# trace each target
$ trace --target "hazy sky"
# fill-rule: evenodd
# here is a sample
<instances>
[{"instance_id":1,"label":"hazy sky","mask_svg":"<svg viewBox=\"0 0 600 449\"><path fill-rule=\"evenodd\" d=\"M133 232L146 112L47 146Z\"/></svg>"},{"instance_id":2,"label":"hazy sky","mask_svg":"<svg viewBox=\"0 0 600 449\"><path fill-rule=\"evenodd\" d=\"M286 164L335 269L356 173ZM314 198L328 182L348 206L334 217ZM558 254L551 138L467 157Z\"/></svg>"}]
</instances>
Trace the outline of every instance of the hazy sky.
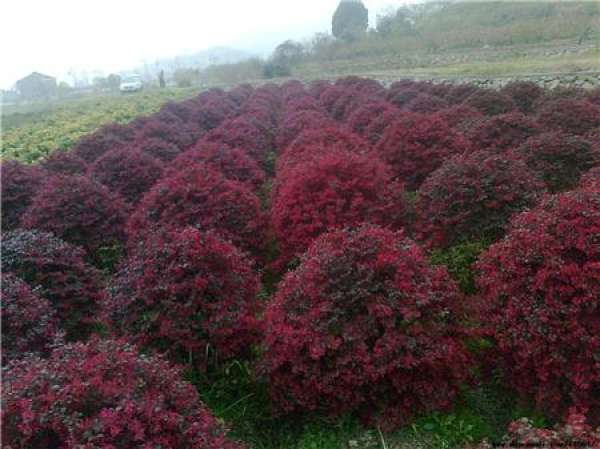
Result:
<instances>
[{"instance_id":1,"label":"hazy sky","mask_svg":"<svg viewBox=\"0 0 600 449\"><path fill-rule=\"evenodd\" d=\"M80 70L100 69L107 73L134 67L143 61L152 62L157 58L189 53L215 46L229 46L246 50L263 52L285 39L308 37L316 31L329 31L331 16L340 0L170 0L164 1L108 0L4 0L1 9L0 33L1 53L0 88L8 88L18 79L33 71L38 71L61 78L71 69ZM412 0L364 0L373 22L376 13L390 5L400 5Z\"/></svg>"}]
</instances>

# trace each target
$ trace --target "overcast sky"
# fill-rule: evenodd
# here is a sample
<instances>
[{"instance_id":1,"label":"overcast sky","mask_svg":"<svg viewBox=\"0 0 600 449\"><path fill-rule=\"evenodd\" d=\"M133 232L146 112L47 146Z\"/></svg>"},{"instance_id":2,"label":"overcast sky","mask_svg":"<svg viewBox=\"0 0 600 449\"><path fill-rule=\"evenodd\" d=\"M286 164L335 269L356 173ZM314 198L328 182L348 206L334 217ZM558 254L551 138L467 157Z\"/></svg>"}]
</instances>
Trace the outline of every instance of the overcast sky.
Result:
<instances>
[{"instance_id":1,"label":"overcast sky","mask_svg":"<svg viewBox=\"0 0 600 449\"><path fill-rule=\"evenodd\" d=\"M226 46L263 53L286 38L300 39L319 31L330 31L331 16L340 0L170 0L162 1L110 0L5 0L0 8L0 31L1 53L0 88L9 88L18 79L33 71L37 71L62 78L70 69L81 70L99 69L107 73L135 67L143 61L152 62L157 58L189 53L215 46ZM375 13L393 5L399 5L415 0L364 0L374 23Z\"/></svg>"}]
</instances>

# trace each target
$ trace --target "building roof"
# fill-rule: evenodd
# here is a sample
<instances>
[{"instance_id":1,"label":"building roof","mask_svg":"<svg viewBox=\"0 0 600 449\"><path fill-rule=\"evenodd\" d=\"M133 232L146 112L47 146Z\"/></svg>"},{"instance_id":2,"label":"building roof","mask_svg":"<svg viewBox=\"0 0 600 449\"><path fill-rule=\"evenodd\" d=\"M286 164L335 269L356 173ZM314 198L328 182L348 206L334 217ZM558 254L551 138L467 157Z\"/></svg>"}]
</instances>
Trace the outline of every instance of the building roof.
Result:
<instances>
[{"instance_id":1,"label":"building roof","mask_svg":"<svg viewBox=\"0 0 600 449\"><path fill-rule=\"evenodd\" d=\"M45 75L41 73L37 72L32 72L32 73L17 81L17 83L32 78L41 78L45 80L51 81L55 81L55 78L51 76Z\"/></svg>"}]
</instances>

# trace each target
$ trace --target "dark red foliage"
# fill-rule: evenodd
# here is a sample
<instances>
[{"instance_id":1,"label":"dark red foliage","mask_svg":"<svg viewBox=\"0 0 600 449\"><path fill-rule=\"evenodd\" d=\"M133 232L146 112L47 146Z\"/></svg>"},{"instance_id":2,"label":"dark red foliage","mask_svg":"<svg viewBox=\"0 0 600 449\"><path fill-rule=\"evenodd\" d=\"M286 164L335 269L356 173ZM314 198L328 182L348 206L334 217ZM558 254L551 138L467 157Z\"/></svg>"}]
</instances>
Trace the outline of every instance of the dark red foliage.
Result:
<instances>
[{"instance_id":1,"label":"dark red foliage","mask_svg":"<svg viewBox=\"0 0 600 449\"><path fill-rule=\"evenodd\" d=\"M327 153L285 171L284 182L277 184L278 188L273 191L271 214L272 225L279 242L282 261L287 261L298 255L302 254L314 239L329 229L355 225L366 221L396 228L404 224L406 209L403 196L403 188L392 181L389 169L375 157L338 151Z\"/></svg>"},{"instance_id":2,"label":"dark red foliage","mask_svg":"<svg viewBox=\"0 0 600 449\"><path fill-rule=\"evenodd\" d=\"M355 231L339 230L325 234L316 240L301 260L298 268L286 275L268 306L265 315L265 348L261 369L268 379L273 401L284 411L319 409L335 415L350 411L359 413L365 420L378 422L389 430L421 413L448 407L467 375L469 356L456 331L461 299L458 289L444 268L430 266L419 247L403 235L374 226L364 226Z\"/></svg>"},{"instance_id":3,"label":"dark red foliage","mask_svg":"<svg viewBox=\"0 0 600 449\"><path fill-rule=\"evenodd\" d=\"M444 97L447 102L451 104L457 105L461 103L465 100L471 95L480 90L478 87L471 83L461 84L452 86L448 91Z\"/></svg>"},{"instance_id":4,"label":"dark red foliage","mask_svg":"<svg viewBox=\"0 0 600 449\"><path fill-rule=\"evenodd\" d=\"M331 119L322 112L311 110L300 110L286 115L280 124L275 140L276 146L279 152L283 151L298 135L304 131L311 130L317 130L323 128L337 126L336 122Z\"/></svg>"},{"instance_id":5,"label":"dark red foliage","mask_svg":"<svg viewBox=\"0 0 600 449\"><path fill-rule=\"evenodd\" d=\"M402 109L421 93L421 91L414 87L412 88L390 88L386 96L387 101L388 101L397 107Z\"/></svg>"},{"instance_id":6,"label":"dark red foliage","mask_svg":"<svg viewBox=\"0 0 600 449\"><path fill-rule=\"evenodd\" d=\"M83 174L87 171L87 163L72 151L66 151L56 150L46 157L40 165L44 169L48 172L55 174L64 174L68 175Z\"/></svg>"},{"instance_id":7,"label":"dark red foliage","mask_svg":"<svg viewBox=\"0 0 600 449\"><path fill-rule=\"evenodd\" d=\"M117 194L126 201L132 204L137 203L141 197L161 176L163 167L161 162L146 153L136 149L128 148L123 148L109 151L95 161L89 168L88 176L104 185L111 191Z\"/></svg>"},{"instance_id":8,"label":"dark red foliage","mask_svg":"<svg viewBox=\"0 0 600 449\"><path fill-rule=\"evenodd\" d=\"M476 124L466 133L475 151L482 150L493 152L501 152L506 150L518 148L525 140L542 132L542 129L535 119L529 117L519 112L513 112L509 113L496 115L492 117L487 117Z\"/></svg>"},{"instance_id":9,"label":"dark red foliage","mask_svg":"<svg viewBox=\"0 0 600 449\"><path fill-rule=\"evenodd\" d=\"M84 262L85 254L83 250L66 243L50 234L36 231L13 231L4 235L2 241L2 272L14 274L36 289L35 293L48 300L57 313L61 327L65 329L69 339L86 338L97 319L97 315L100 309L99 305L101 288L98 271Z\"/></svg>"},{"instance_id":10,"label":"dark red foliage","mask_svg":"<svg viewBox=\"0 0 600 449\"><path fill-rule=\"evenodd\" d=\"M337 86L358 92L373 97L383 96L385 93L385 88L377 80L355 76L345 76L347 77L338 78L335 82L335 86Z\"/></svg>"},{"instance_id":11,"label":"dark red foliage","mask_svg":"<svg viewBox=\"0 0 600 449\"><path fill-rule=\"evenodd\" d=\"M36 165L27 165L14 160L5 160L0 163L1 191L1 216L2 230L7 231L15 228L19 226L22 215L30 205L46 178L45 172Z\"/></svg>"},{"instance_id":12,"label":"dark red foliage","mask_svg":"<svg viewBox=\"0 0 600 449\"><path fill-rule=\"evenodd\" d=\"M42 297L26 283L11 273L2 273L1 278L2 306L0 310L2 329L2 366L6 365L10 361L22 357L27 353L34 353L47 354L50 347L58 337L57 321L55 313L48 301Z\"/></svg>"},{"instance_id":13,"label":"dark red foliage","mask_svg":"<svg viewBox=\"0 0 600 449\"><path fill-rule=\"evenodd\" d=\"M462 133L467 132L478 124L485 116L478 110L464 104L458 104L441 110L436 114L453 129Z\"/></svg>"},{"instance_id":14,"label":"dark red foliage","mask_svg":"<svg viewBox=\"0 0 600 449\"><path fill-rule=\"evenodd\" d=\"M308 91L312 96L318 99L323 92L329 87L331 86L331 82L326 80L314 80L309 84Z\"/></svg>"},{"instance_id":15,"label":"dark red foliage","mask_svg":"<svg viewBox=\"0 0 600 449\"><path fill-rule=\"evenodd\" d=\"M502 235L512 215L535 204L543 190L543 184L531 174L525 164L511 153L490 156L484 152L478 152L470 155L459 155L447 161L437 170L429 176L417 192L416 207L420 218L419 229L419 236L431 246L444 247L465 241L481 238L497 239Z\"/></svg>"},{"instance_id":16,"label":"dark red foliage","mask_svg":"<svg viewBox=\"0 0 600 449\"><path fill-rule=\"evenodd\" d=\"M393 107L390 109L386 110L371 121L367 126L363 135L371 144L376 144L380 139L387 128L389 126L402 118L406 113L400 111L397 107Z\"/></svg>"},{"instance_id":17,"label":"dark red foliage","mask_svg":"<svg viewBox=\"0 0 600 449\"><path fill-rule=\"evenodd\" d=\"M420 93L405 105L404 109L411 112L422 113L428 114L436 112L443 108L448 107L448 103L443 99L436 96L424 93Z\"/></svg>"},{"instance_id":18,"label":"dark red foliage","mask_svg":"<svg viewBox=\"0 0 600 449\"><path fill-rule=\"evenodd\" d=\"M158 137L152 138L145 138L135 142L135 147L152 157L165 162L171 161L181 153L181 149L176 145Z\"/></svg>"},{"instance_id":19,"label":"dark red foliage","mask_svg":"<svg viewBox=\"0 0 600 449\"><path fill-rule=\"evenodd\" d=\"M600 231L600 190L586 189L549 196L537 207L516 217L506 238L483 253L477 265L480 274L477 280L484 305L481 321L493 329L498 348L504 358L504 368L509 382L526 398L533 398L542 410L556 416L566 412L571 407L597 414L600 409L600 397L596 394L600 386L600 340L597 335L600 324L600 247L597 242ZM600 415L593 415L600 425Z\"/></svg>"},{"instance_id":20,"label":"dark red foliage","mask_svg":"<svg viewBox=\"0 0 600 449\"><path fill-rule=\"evenodd\" d=\"M214 168L219 171L228 179L238 181L253 190L257 189L265 182L266 178L265 174L256 161L241 149L237 148L232 148L227 145L223 144L207 142L200 140L190 149L182 153L170 164L169 168L178 171L183 170L193 164L198 163L204 163Z\"/></svg>"},{"instance_id":21,"label":"dark red foliage","mask_svg":"<svg viewBox=\"0 0 600 449\"><path fill-rule=\"evenodd\" d=\"M66 241L83 247L91 253L104 246L109 246L122 242L124 238L124 226L127 208L122 199L109 191L106 187L86 177L77 175L70 176L64 175L57 175L50 178L42 187L21 219L24 228L47 231Z\"/></svg>"},{"instance_id":22,"label":"dark red foliage","mask_svg":"<svg viewBox=\"0 0 600 449\"><path fill-rule=\"evenodd\" d=\"M273 137L271 133L265 133L265 130L261 130L257 125L252 123L247 118L241 117L233 119L229 119L225 121L218 127L207 133L203 138L205 141L226 144L232 147L240 148L257 160L261 160L273 147Z\"/></svg>"},{"instance_id":23,"label":"dark red foliage","mask_svg":"<svg viewBox=\"0 0 600 449\"><path fill-rule=\"evenodd\" d=\"M575 187L579 182L580 176L594 166L600 164L600 146L580 137L560 132L549 132L530 138L520 147L518 151L532 171L536 172L545 182L548 189L552 192L566 191Z\"/></svg>"},{"instance_id":24,"label":"dark red foliage","mask_svg":"<svg viewBox=\"0 0 600 449\"><path fill-rule=\"evenodd\" d=\"M528 81L514 81L509 83L500 90L500 92L509 96L510 96L521 113L526 114L531 114L534 110L534 106L537 100L541 98L544 94L544 89L542 88L534 82Z\"/></svg>"},{"instance_id":25,"label":"dark red foliage","mask_svg":"<svg viewBox=\"0 0 600 449\"><path fill-rule=\"evenodd\" d=\"M137 140L144 141L151 139L159 138L177 146L180 150L184 150L194 143L199 136L198 130L186 125L179 117L165 112L162 116L162 120L157 113L148 121L144 125L137 133ZM168 120L164 119L167 115Z\"/></svg>"},{"instance_id":26,"label":"dark red foliage","mask_svg":"<svg viewBox=\"0 0 600 449\"><path fill-rule=\"evenodd\" d=\"M381 100L376 101L369 101L359 106L352 111L348 118L347 123L353 131L362 136L367 138L367 130L372 123L383 114L393 112L398 110L388 102Z\"/></svg>"},{"instance_id":27,"label":"dark red foliage","mask_svg":"<svg viewBox=\"0 0 600 449\"><path fill-rule=\"evenodd\" d=\"M289 114L296 112L303 111L315 111L323 113L325 112L324 110L317 100L308 93L303 93L295 96L286 101L283 106L284 110L284 113Z\"/></svg>"},{"instance_id":28,"label":"dark red foliage","mask_svg":"<svg viewBox=\"0 0 600 449\"><path fill-rule=\"evenodd\" d=\"M181 229L191 226L204 231L214 228L223 236L245 250L256 250L264 247L263 217L259 199L241 183L226 179L223 174L211 167L204 164L195 164L178 172L168 173L145 195L127 224L127 232L131 241L135 242L153 228L166 226Z\"/></svg>"},{"instance_id":29,"label":"dark red foliage","mask_svg":"<svg viewBox=\"0 0 600 449\"><path fill-rule=\"evenodd\" d=\"M336 100L331 109L331 114L334 119L342 121L346 121L352 112L367 101L369 97L365 94L352 90L348 90Z\"/></svg>"},{"instance_id":30,"label":"dark red foliage","mask_svg":"<svg viewBox=\"0 0 600 449\"><path fill-rule=\"evenodd\" d=\"M375 147L375 151L392 169L395 176L404 183L408 190L416 190L428 175L436 169L447 159L455 154L459 154L469 149L469 142L460 134L454 131L439 117L434 115L407 114L386 128L382 136Z\"/></svg>"},{"instance_id":31,"label":"dark red foliage","mask_svg":"<svg viewBox=\"0 0 600 449\"><path fill-rule=\"evenodd\" d=\"M48 360L31 357L16 363L3 375L2 416L3 447L12 449L23 448L36 449L57 448L66 449L192 448L215 449L237 449L242 447L227 439L224 430L201 402L195 389L190 383L181 380L181 373L160 358L139 355L136 347L121 341L95 339L87 343L70 344L55 349Z\"/></svg>"},{"instance_id":32,"label":"dark red foliage","mask_svg":"<svg viewBox=\"0 0 600 449\"><path fill-rule=\"evenodd\" d=\"M183 230L161 231L149 236L135 247L108 291L106 305L107 315L112 327L120 333L131 334L134 341L145 347L150 347L168 353L171 358L179 361L191 359L198 367L205 367L209 356L226 360L247 355L250 348L258 339L258 275L253 269L252 262L239 250L230 243L224 241L213 232L203 233L191 227Z\"/></svg>"},{"instance_id":33,"label":"dark red foliage","mask_svg":"<svg viewBox=\"0 0 600 449\"><path fill-rule=\"evenodd\" d=\"M597 106L598 107L600 107L600 87L595 87L597 88L591 89L586 93L585 98L591 103Z\"/></svg>"},{"instance_id":34,"label":"dark red foliage","mask_svg":"<svg viewBox=\"0 0 600 449\"><path fill-rule=\"evenodd\" d=\"M516 109L516 105L512 98L506 94L492 89L479 89L467 97L465 101L465 104L478 110L483 114L490 116L512 112Z\"/></svg>"},{"instance_id":35,"label":"dark red foliage","mask_svg":"<svg viewBox=\"0 0 600 449\"><path fill-rule=\"evenodd\" d=\"M589 188L600 189L600 164L585 173L581 178L580 182L580 186L585 188Z\"/></svg>"},{"instance_id":36,"label":"dark red foliage","mask_svg":"<svg viewBox=\"0 0 600 449\"><path fill-rule=\"evenodd\" d=\"M81 137L74 146L73 150L74 154L88 163L92 162L103 154L109 150L114 149L132 142L135 136L135 128L128 125L110 124L103 126L91 134Z\"/></svg>"},{"instance_id":37,"label":"dark red foliage","mask_svg":"<svg viewBox=\"0 0 600 449\"><path fill-rule=\"evenodd\" d=\"M574 99L570 98L565 98L549 102L540 109L538 116L538 121L550 131L560 130L569 133L579 135L583 135L591 131L596 128L600 128L600 107L593 104L585 100Z\"/></svg>"}]
</instances>

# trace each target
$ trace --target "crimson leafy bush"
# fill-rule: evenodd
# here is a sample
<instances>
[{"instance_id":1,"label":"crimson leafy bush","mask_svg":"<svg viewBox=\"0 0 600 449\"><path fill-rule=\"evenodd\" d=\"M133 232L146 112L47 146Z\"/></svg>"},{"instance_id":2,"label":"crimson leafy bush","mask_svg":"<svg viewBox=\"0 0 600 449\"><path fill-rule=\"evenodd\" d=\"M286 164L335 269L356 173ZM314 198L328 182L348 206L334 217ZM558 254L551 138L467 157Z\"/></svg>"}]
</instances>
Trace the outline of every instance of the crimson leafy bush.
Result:
<instances>
[{"instance_id":1,"label":"crimson leafy bush","mask_svg":"<svg viewBox=\"0 0 600 449\"><path fill-rule=\"evenodd\" d=\"M378 142L385 131L391 124L399 120L407 114L401 111L397 108L393 107L393 108L386 110L370 121L362 135L372 144L376 144Z\"/></svg>"},{"instance_id":2,"label":"crimson leafy bush","mask_svg":"<svg viewBox=\"0 0 600 449\"><path fill-rule=\"evenodd\" d=\"M443 108L448 107L448 103L443 99L436 96L424 93L420 93L407 103L404 107L405 110L412 112L423 113L427 114L436 112Z\"/></svg>"},{"instance_id":3,"label":"crimson leafy bush","mask_svg":"<svg viewBox=\"0 0 600 449\"><path fill-rule=\"evenodd\" d=\"M588 171L582 176L580 181L580 185L586 188L593 188L600 189L600 164Z\"/></svg>"},{"instance_id":4,"label":"crimson leafy bush","mask_svg":"<svg viewBox=\"0 0 600 449\"><path fill-rule=\"evenodd\" d=\"M277 149L281 152L301 133L308 130L318 130L322 128L338 126L334 121L321 112L313 110L301 110L286 115L280 124L275 140Z\"/></svg>"},{"instance_id":5,"label":"crimson leafy bush","mask_svg":"<svg viewBox=\"0 0 600 449\"><path fill-rule=\"evenodd\" d=\"M117 449L142 448L186 448L233 449L242 447L227 439L224 431L200 400L196 391L190 383L181 380L181 373L160 358L139 355L136 347L121 341L95 339L87 343L71 344L55 349L47 360L32 357L20 362L15 362L3 376L2 415L3 447L14 449L18 448L41 449L51 448L72 449L113 448Z\"/></svg>"},{"instance_id":6,"label":"crimson leafy bush","mask_svg":"<svg viewBox=\"0 0 600 449\"><path fill-rule=\"evenodd\" d=\"M134 242L152 228L167 226L181 229L190 226L203 230L215 229L223 236L245 250L256 250L262 248L264 244L263 218L259 200L249 189L239 182L229 180L217 170L204 164L195 164L180 171L175 171L162 178L141 200L127 225L128 237Z\"/></svg>"},{"instance_id":7,"label":"crimson leafy bush","mask_svg":"<svg viewBox=\"0 0 600 449\"><path fill-rule=\"evenodd\" d=\"M100 309L100 296L101 288L98 272L84 261L84 250L66 243L50 234L37 231L18 231L8 232L2 239L2 272L13 273L27 283L42 297L47 299L56 311L61 327L67 331L67 339L86 338L97 320L97 316Z\"/></svg>"},{"instance_id":8,"label":"crimson leafy bush","mask_svg":"<svg viewBox=\"0 0 600 449\"><path fill-rule=\"evenodd\" d=\"M596 394L600 385L600 370L598 330L600 326L600 246L598 240L600 233L600 190L583 189L547 197L539 206L516 217L506 238L492 246L482 254L477 265L479 273L478 281L483 303L482 322L490 326L494 333L498 348L504 359L504 368L510 383L526 398L533 398L545 412L555 415L565 413L569 407L591 412L600 410L600 397Z\"/></svg>"},{"instance_id":9,"label":"crimson leafy bush","mask_svg":"<svg viewBox=\"0 0 600 449\"><path fill-rule=\"evenodd\" d=\"M162 117L157 114L151 117L137 132L136 138L141 141L158 138L166 141L176 146L181 150L186 149L196 141L200 134L197 129L187 125L177 116L171 113L163 112Z\"/></svg>"},{"instance_id":10,"label":"crimson leafy bush","mask_svg":"<svg viewBox=\"0 0 600 449\"><path fill-rule=\"evenodd\" d=\"M285 411L320 409L334 415L350 411L357 412L370 421L375 420L388 428L395 427L422 412L448 407L466 376L469 357L457 333L456 321L461 299L457 287L443 268L430 266L421 250L401 232L397 233L374 226L364 226L356 230L338 230L324 234L313 243L296 270L289 272L281 282L265 313L265 349L261 369L268 379L272 398L279 408Z\"/></svg>"},{"instance_id":11,"label":"crimson leafy bush","mask_svg":"<svg viewBox=\"0 0 600 449\"><path fill-rule=\"evenodd\" d=\"M483 114L490 116L512 112L516 109L516 105L511 97L504 93L496 91L492 89L479 89L474 92L464 100L465 104L478 110Z\"/></svg>"},{"instance_id":12,"label":"crimson leafy bush","mask_svg":"<svg viewBox=\"0 0 600 449\"><path fill-rule=\"evenodd\" d=\"M600 147L585 139L577 136L554 131L545 133L527 140L519 149L519 153L531 169L540 175L545 182L548 189L552 192L570 190L578 184L581 175L600 162Z\"/></svg>"},{"instance_id":13,"label":"crimson leafy bush","mask_svg":"<svg viewBox=\"0 0 600 449\"><path fill-rule=\"evenodd\" d=\"M238 148L232 148L225 144L212 143L201 140L195 144L195 146L179 155L169 166L170 169L177 170L182 170L193 164L202 163L209 165L219 171L228 179L238 181L254 191L258 188L265 182L266 177L264 172L257 162L245 152Z\"/></svg>"},{"instance_id":14,"label":"crimson leafy bush","mask_svg":"<svg viewBox=\"0 0 600 449\"><path fill-rule=\"evenodd\" d=\"M175 144L158 137L151 138L146 138L136 141L135 146L137 148L148 155L164 162L168 162L174 159L182 151Z\"/></svg>"},{"instance_id":15,"label":"crimson leafy bush","mask_svg":"<svg viewBox=\"0 0 600 449\"><path fill-rule=\"evenodd\" d=\"M55 313L47 299L43 298L26 283L13 274L9 273L1 273L2 307L0 311L2 326L2 362L3 366L9 361L23 356L27 353L33 352L42 354L46 354L58 335L57 321Z\"/></svg>"},{"instance_id":16,"label":"crimson leafy bush","mask_svg":"<svg viewBox=\"0 0 600 449\"><path fill-rule=\"evenodd\" d=\"M471 141L475 150L484 150L492 152L500 152L509 149L515 149L530 137L539 134L542 130L539 124L533 119L519 112L513 112L505 114L501 114L481 120L468 131L467 136Z\"/></svg>"},{"instance_id":17,"label":"crimson leafy bush","mask_svg":"<svg viewBox=\"0 0 600 449\"><path fill-rule=\"evenodd\" d=\"M35 165L27 165L17 161L11 160L1 161L0 167L1 183L1 205L2 212L1 216L2 228L5 231L18 227L22 216L31 203L44 182L46 178L44 171Z\"/></svg>"},{"instance_id":18,"label":"crimson leafy bush","mask_svg":"<svg viewBox=\"0 0 600 449\"><path fill-rule=\"evenodd\" d=\"M356 225L364 221L397 227L402 225L405 218L405 207L402 188L392 181L389 169L376 158L341 151L326 154L285 171L285 182L279 184L272 197L271 217L273 229L279 241L282 260L286 261L303 253L313 240L328 229Z\"/></svg>"},{"instance_id":19,"label":"crimson leafy bush","mask_svg":"<svg viewBox=\"0 0 600 449\"><path fill-rule=\"evenodd\" d=\"M397 110L394 106L387 102L382 100L375 101L369 101L358 107L349 115L347 122L352 130L361 136L366 137L368 128L377 118L386 113L392 113Z\"/></svg>"},{"instance_id":20,"label":"crimson leafy bush","mask_svg":"<svg viewBox=\"0 0 600 449\"><path fill-rule=\"evenodd\" d=\"M560 130L570 134L583 135L600 126L600 107L584 100L569 98L562 98L549 102L540 108L538 115L538 121L550 131Z\"/></svg>"},{"instance_id":21,"label":"crimson leafy bush","mask_svg":"<svg viewBox=\"0 0 600 449\"><path fill-rule=\"evenodd\" d=\"M162 230L150 235L134 247L109 291L106 307L110 323L120 332L131 334L136 342L145 347L151 347L164 351L177 360L187 360L192 357L197 366L205 366L207 354L215 352L221 361L245 355L258 338L257 310L258 274L254 271L250 259L230 243L223 240L214 232L204 233L192 228L181 230Z\"/></svg>"},{"instance_id":22,"label":"crimson leafy bush","mask_svg":"<svg viewBox=\"0 0 600 449\"><path fill-rule=\"evenodd\" d=\"M536 83L528 81L513 81L504 86L500 91L500 92L510 96L521 113L526 114L534 113L536 101L544 95L544 89L537 85Z\"/></svg>"},{"instance_id":23,"label":"crimson leafy bush","mask_svg":"<svg viewBox=\"0 0 600 449\"><path fill-rule=\"evenodd\" d=\"M452 130L445 122L435 115L407 114L386 128L375 148L376 153L392 168L395 176L405 184L408 190L416 190L426 177L441 165L445 159L468 150L469 143L462 135Z\"/></svg>"},{"instance_id":24,"label":"crimson leafy bush","mask_svg":"<svg viewBox=\"0 0 600 449\"><path fill-rule=\"evenodd\" d=\"M135 127L127 125L109 124L101 127L93 133L81 137L74 146L73 150L74 154L88 163L92 162L106 152L106 151L117 148L132 142L135 136Z\"/></svg>"},{"instance_id":25,"label":"crimson leafy bush","mask_svg":"<svg viewBox=\"0 0 600 449\"><path fill-rule=\"evenodd\" d=\"M29 229L37 229L50 232L66 241L83 247L91 253L104 246L114 245L123 241L126 209L125 203L117 195L113 194L104 186L86 177L77 175L70 176L64 175L57 175L48 179L35 197L32 203L22 218L22 225Z\"/></svg>"},{"instance_id":26,"label":"crimson leafy bush","mask_svg":"<svg viewBox=\"0 0 600 449\"><path fill-rule=\"evenodd\" d=\"M431 245L444 247L465 241L483 238L495 239L502 235L511 215L535 204L543 190L543 183L533 176L523 162L510 153L489 156L486 152L479 152L469 155L459 155L447 161L437 170L430 175L417 191L416 206L420 221L420 237Z\"/></svg>"},{"instance_id":27,"label":"crimson leafy bush","mask_svg":"<svg viewBox=\"0 0 600 449\"><path fill-rule=\"evenodd\" d=\"M87 171L87 165L85 161L76 155L74 151L64 151L56 150L46 157L40 166L50 173L57 174L64 174L68 175L83 174Z\"/></svg>"},{"instance_id":28,"label":"crimson leafy bush","mask_svg":"<svg viewBox=\"0 0 600 449\"><path fill-rule=\"evenodd\" d=\"M141 197L160 177L162 173L162 163L148 154L138 150L129 148L122 148L109 151L99 158L91 165L88 173L90 177L104 185L111 191L117 194L126 201L132 204L137 203Z\"/></svg>"},{"instance_id":29,"label":"crimson leafy bush","mask_svg":"<svg viewBox=\"0 0 600 449\"><path fill-rule=\"evenodd\" d=\"M273 136L269 133L265 133L265 130L261 130L256 124L243 117L236 117L238 118L225 120L220 126L210 131L203 137L206 141L226 144L232 147L241 148L251 156L257 160L261 160L267 152L273 148Z\"/></svg>"},{"instance_id":30,"label":"crimson leafy bush","mask_svg":"<svg viewBox=\"0 0 600 449\"><path fill-rule=\"evenodd\" d=\"M444 96L445 100L452 105L457 105L462 103L470 96L481 89L471 83L465 83L451 86L448 90Z\"/></svg>"},{"instance_id":31,"label":"crimson leafy bush","mask_svg":"<svg viewBox=\"0 0 600 449\"><path fill-rule=\"evenodd\" d=\"M477 125L484 117L480 111L464 104L458 104L440 110L437 115L443 120L453 129L462 133L466 133Z\"/></svg>"}]
</instances>

